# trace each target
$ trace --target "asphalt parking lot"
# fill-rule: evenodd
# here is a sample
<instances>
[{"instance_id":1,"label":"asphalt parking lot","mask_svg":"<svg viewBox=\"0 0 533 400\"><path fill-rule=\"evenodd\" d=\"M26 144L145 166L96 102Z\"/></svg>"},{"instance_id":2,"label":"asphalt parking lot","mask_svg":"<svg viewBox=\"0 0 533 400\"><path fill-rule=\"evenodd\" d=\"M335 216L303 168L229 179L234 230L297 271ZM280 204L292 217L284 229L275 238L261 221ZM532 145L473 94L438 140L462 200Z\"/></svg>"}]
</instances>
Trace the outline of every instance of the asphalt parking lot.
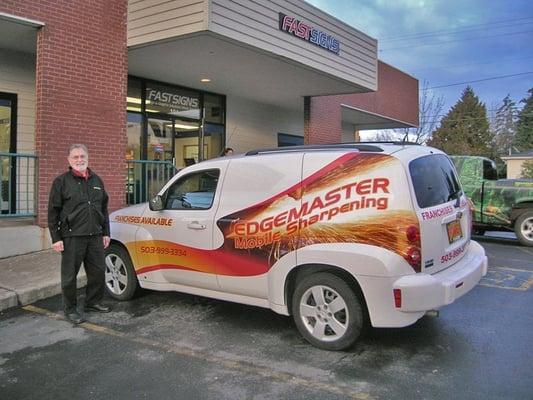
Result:
<instances>
[{"instance_id":1,"label":"asphalt parking lot","mask_svg":"<svg viewBox=\"0 0 533 400\"><path fill-rule=\"evenodd\" d=\"M533 249L520 246L514 240L478 238L489 256L489 273L475 289L453 304L441 310L439 318L425 317L411 327L400 329L371 329L354 348L346 352L328 352L317 349L303 341L290 318L278 315L268 310L176 293L146 292L130 302L114 303L111 314L87 314L89 322L75 328L62 319L60 296L0 314L0 399L363 399L533 399L533 365L530 358L533 345Z\"/></svg>"}]
</instances>

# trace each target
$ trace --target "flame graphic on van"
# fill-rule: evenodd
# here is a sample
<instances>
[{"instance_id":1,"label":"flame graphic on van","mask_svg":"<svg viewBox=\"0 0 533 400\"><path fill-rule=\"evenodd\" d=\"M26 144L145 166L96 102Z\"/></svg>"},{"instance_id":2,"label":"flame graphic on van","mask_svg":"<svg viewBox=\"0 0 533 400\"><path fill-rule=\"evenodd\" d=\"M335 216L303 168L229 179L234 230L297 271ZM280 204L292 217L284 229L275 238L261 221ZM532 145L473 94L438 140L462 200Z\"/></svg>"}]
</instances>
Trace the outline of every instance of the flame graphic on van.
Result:
<instances>
[{"instance_id":1,"label":"flame graphic on van","mask_svg":"<svg viewBox=\"0 0 533 400\"><path fill-rule=\"evenodd\" d=\"M403 171L399 161L388 155L374 154L350 153L341 157L294 186L271 198L260 203L222 218L217 223L224 235L225 241L223 247L226 251L263 260L266 270L287 253L312 244L331 243L358 243L382 247L405 257L408 246L406 231L409 226L418 226L418 220L414 211L408 210L390 209L390 202L394 195L391 191L390 176L383 176L379 173L385 165Z\"/></svg>"}]
</instances>

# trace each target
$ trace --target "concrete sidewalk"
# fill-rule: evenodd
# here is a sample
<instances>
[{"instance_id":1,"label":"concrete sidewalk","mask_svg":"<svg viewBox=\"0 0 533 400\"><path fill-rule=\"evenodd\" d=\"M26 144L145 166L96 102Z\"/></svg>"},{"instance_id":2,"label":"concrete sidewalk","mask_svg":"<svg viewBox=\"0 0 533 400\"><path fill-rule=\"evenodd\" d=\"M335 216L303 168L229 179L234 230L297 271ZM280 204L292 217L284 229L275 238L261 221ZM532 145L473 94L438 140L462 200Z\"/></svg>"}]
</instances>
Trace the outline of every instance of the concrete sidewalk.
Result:
<instances>
[{"instance_id":1,"label":"concrete sidewalk","mask_svg":"<svg viewBox=\"0 0 533 400\"><path fill-rule=\"evenodd\" d=\"M0 259L0 311L19 305L25 305L61 293L60 278L60 262L61 256L52 250L46 250L28 254ZM78 276L78 287L84 286L86 282L85 272L82 267Z\"/></svg>"}]
</instances>

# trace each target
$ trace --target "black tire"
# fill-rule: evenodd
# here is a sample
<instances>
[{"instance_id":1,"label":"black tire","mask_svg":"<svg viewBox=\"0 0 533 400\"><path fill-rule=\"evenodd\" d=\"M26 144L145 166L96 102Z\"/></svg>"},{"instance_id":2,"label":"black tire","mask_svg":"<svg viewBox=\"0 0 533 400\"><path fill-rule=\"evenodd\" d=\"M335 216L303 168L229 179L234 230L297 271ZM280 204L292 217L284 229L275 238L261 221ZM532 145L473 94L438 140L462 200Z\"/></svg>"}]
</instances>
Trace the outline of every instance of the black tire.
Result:
<instances>
[{"instance_id":1,"label":"black tire","mask_svg":"<svg viewBox=\"0 0 533 400\"><path fill-rule=\"evenodd\" d=\"M484 235L486 230L482 228L475 228L474 226L473 233L475 235L483 236Z\"/></svg>"},{"instance_id":2,"label":"black tire","mask_svg":"<svg viewBox=\"0 0 533 400\"><path fill-rule=\"evenodd\" d=\"M346 349L352 346L360 336L364 327L364 314L362 302L359 297L346 282L339 277L330 273L320 272L305 277L298 282L294 294L292 304L292 314L296 325L299 331L308 342L321 349L337 351ZM331 309L331 303L335 300L336 311ZM323 297L315 300L315 294Z\"/></svg>"},{"instance_id":3,"label":"black tire","mask_svg":"<svg viewBox=\"0 0 533 400\"><path fill-rule=\"evenodd\" d=\"M522 244L526 246L533 247L533 210L529 209L519 215L515 222L514 226L514 230L516 235L518 239Z\"/></svg>"},{"instance_id":4,"label":"black tire","mask_svg":"<svg viewBox=\"0 0 533 400\"><path fill-rule=\"evenodd\" d=\"M139 286L136 274L128 252L121 246L113 242L105 251L105 261L106 265L105 278L106 293L113 298L121 301L130 300L135 294Z\"/></svg>"}]
</instances>

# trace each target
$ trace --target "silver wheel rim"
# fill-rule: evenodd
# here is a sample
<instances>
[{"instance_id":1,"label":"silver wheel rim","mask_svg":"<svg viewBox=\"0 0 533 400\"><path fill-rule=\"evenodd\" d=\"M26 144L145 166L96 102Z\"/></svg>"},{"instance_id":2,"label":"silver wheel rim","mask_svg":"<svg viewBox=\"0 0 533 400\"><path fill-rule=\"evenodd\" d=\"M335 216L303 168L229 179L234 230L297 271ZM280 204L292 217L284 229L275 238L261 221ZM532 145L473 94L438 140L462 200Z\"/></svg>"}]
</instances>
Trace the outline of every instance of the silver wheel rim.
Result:
<instances>
[{"instance_id":1,"label":"silver wheel rim","mask_svg":"<svg viewBox=\"0 0 533 400\"><path fill-rule=\"evenodd\" d=\"M529 241L533 241L533 217L531 217L525 219L520 226L520 232L523 237Z\"/></svg>"},{"instance_id":2,"label":"silver wheel rim","mask_svg":"<svg viewBox=\"0 0 533 400\"><path fill-rule=\"evenodd\" d=\"M126 290L127 284L127 270L125 265L122 259L118 255L111 253L106 256L105 260L106 266L105 277L106 285L110 292L116 295L120 295Z\"/></svg>"},{"instance_id":3,"label":"silver wheel rim","mask_svg":"<svg viewBox=\"0 0 533 400\"><path fill-rule=\"evenodd\" d=\"M301 320L309 333L316 339L322 341L329 342L337 340L345 335L348 325L350 316L346 302L336 291L327 286L317 285L306 290L301 299L299 307Z\"/></svg>"}]
</instances>

